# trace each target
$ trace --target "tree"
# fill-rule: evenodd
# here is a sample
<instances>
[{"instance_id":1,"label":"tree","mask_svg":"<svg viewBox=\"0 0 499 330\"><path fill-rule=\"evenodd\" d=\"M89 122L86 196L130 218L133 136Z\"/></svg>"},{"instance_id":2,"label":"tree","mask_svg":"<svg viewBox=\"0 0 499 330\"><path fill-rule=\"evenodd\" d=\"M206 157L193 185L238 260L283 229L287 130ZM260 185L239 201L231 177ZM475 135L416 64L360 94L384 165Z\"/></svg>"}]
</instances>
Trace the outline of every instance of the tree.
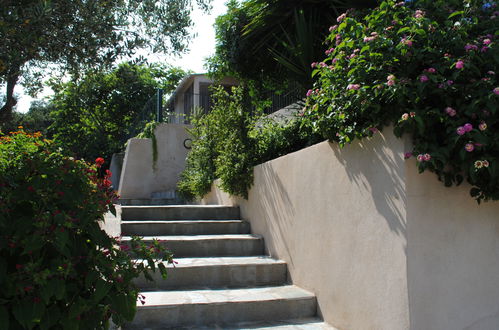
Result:
<instances>
[{"instance_id":1,"label":"tree","mask_svg":"<svg viewBox=\"0 0 499 330\"><path fill-rule=\"evenodd\" d=\"M341 13L352 7L371 7L376 4L376 0L363 1L359 0L247 0L241 3L233 0L228 3L228 10L226 14L218 17L215 24L217 45L215 55L208 60L208 69L216 76L233 75L244 81L260 84L259 88L281 88L288 83L299 86L302 91L312 85L310 63L324 56L322 44L328 28Z\"/></svg>"},{"instance_id":2,"label":"tree","mask_svg":"<svg viewBox=\"0 0 499 330\"><path fill-rule=\"evenodd\" d=\"M155 52L182 52L190 38L187 28L192 24L190 16L193 0L110 0L106 1L94 0L2 0L0 8L0 38L2 42L0 48L0 83L6 86L6 100L0 111L0 121L8 120L17 101L14 95L14 87L20 82L32 93L39 89L44 71L49 65L55 65L62 71L77 76L82 69L101 67L108 67L119 58L132 55L139 48L149 47ZM208 11L211 0L196 0L197 6Z\"/></svg>"},{"instance_id":3,"label":"tree","mask_svg":"<svg viewBox=\"0 0 499 330\"><path fill-rule=\"evenodd\" d=\"M51 86L55 93L51 100L53 110L51 114L54 121L50 128L55 138L73 152L76 156L87 159L93 159L103 154L108 160L113 153L121 151L125 143L134 130L137 118L149 99L155 92L157 88L163 88L166 93L173 91L179 81L186 73L178 68L154 64L150 65L123 63L111 70L90 72L76 82L72 81L64 83L52 81Z\"/></svg>"},{"instance_id":4,"label":"tree","mask_svg":"<svg viewBox=\"0 0 499 330\"><path fill-rule=\"evenodd\" d=\"M19 123L19 125L22 125L25 131L30 132L41 132L44 137L51 137L48 128L53 122L51 112L53 109L53 105L45 101L37 100L32 102L28 112L24 114L20 114L21 116Z\"/></svg>"}]
</instances>

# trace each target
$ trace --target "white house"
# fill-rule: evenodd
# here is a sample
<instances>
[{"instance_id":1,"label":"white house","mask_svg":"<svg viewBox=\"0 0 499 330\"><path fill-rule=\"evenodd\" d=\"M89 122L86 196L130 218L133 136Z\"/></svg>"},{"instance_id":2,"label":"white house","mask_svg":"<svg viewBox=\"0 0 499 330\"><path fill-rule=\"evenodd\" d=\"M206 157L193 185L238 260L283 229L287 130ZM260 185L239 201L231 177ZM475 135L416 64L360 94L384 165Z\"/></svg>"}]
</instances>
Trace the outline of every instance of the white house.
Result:
<instances>
[{"instance_id":1,"label":"white house","mask_svg":"<svg viewBox=\"0 0 499 330\"><path fill-rule=\"evenodd\" d=\"M215 83L212 79L208 78L207 74L192 74L183 78L174 92L167 102L170 113L169 123L182 124L187 123L189 115L191 115L194 108L199 107L208 112L211 108L211 92L209 87ZM238 85L238 83L233 77L227 77L216 83L228 87Z\"/></svg>"}]
</instances>

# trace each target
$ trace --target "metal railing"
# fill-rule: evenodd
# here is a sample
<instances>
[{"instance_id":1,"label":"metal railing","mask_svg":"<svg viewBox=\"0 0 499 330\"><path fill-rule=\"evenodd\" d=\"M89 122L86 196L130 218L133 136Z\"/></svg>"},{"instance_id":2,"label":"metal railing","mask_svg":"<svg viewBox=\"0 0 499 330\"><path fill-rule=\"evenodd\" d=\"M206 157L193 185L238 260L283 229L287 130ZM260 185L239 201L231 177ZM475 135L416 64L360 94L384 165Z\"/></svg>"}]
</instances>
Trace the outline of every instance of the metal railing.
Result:
<instances>
[{"instance_id":1,"label":"metal railing","mask_svg":"<svg viewBox=\"0 0 499 330\"><path fill-rule=\"evenodd\" d=\"M149 99L136 117L128 133L129 137L135 136L142 131L147 123L154 120L160 122L182 124L190 124L190 117L196 109L196 112L200 110L206 113L210 112L213 106L213 99L211 93L203 93L199 94L189 93L180 93L171 95L165 103L164 98L164 93L162 89L157 89L156 93L152 96ZM296 90L291 92L285 93L279 95L270 92L262 97L270 102L263 110L263 114L271 114L281 109L302 99L304 95L300 95ZM244 101L248 104L250 111L255 111L249 99Z\"/></svg>"}]
</instances>

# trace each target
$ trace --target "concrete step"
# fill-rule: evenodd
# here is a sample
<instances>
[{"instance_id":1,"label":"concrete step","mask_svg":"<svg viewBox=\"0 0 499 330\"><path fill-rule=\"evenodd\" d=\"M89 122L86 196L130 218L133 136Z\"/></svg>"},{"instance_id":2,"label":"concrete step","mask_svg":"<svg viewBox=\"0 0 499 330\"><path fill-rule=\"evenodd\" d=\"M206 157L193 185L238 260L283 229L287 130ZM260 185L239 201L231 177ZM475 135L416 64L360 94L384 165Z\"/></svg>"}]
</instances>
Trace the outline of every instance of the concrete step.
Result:
<instances>
[{"instance_id":1,"label":"concrete step","mask_svg":"<svg viewBox=\"0 0 499 330\"><path fill-rule=\"evenodd\" d=\"M124 221L129 220L230 220L239 219L239 208L237 207L222 206L218 205L168 205L154 206L149 205L145 206L121 206L122 213L120 218Z\"/></svg>"},{"instance_id":2,"label":"concrete step","mask_svg":"<svg viewBox=\"0 0 499 330\"><path fill-rule=\"evenodd\" d=\"M272 321L241 322L231 324L226 324L222 325L218 324L187 326L172 326L174 327L166 326L142 327L136 327L131 324L124 329L158 330L167 330L171 329L180 330L211 330L215 329L219 330L221 329L226 330L257 329L265 330L269 329L286 330L338 330L337 328L333 327L319 319L315 318L303 318L299 319L286 320Z\"/></svg>"},{"instance_id":3,"label":"concrete step","mask_svg":"<svg viewBox=\"0 0 499 330\"><path fill-rule=\"evenodd\" d=\"M160 205L178 205L183 204L181 199L177 198L161 198L139 199L126 199L120 198L117 203L123 206L137 206Z\"/></svg>"},{"instance_id":4,"label":"concrete step","mask_svg":"<svg viewBox=\"0 0 499 330\"><path fill-rule=\"evenodd\" d=\"M260 321L271 321L311 317L316 316L316 297L309 292L292 285L286 286L239 289L215 290L167 291L144 292L145 304L137 303L138 309L133 323L123 328L128 329L140 329L164 327L195 326L200 326L212 324L227 325L239 322Z\"/></svg>"},{"instance_id":5,"label":"concrete step","mask_svg":"<svg viewBox=\"0 0 499 330\"><path fill-rule=\"evenodd\" d=\"M205 330L210 329L259 329L264 330L268 329L291 330L339 330L333 327L328 324L317 318L303 318L301 319L271 321L249 322L241 322L234 324L224 326L220 326L216 324L214 324L204 327L187 327L175 328L178 329L201 329Z\"/></svg>"},{"instance_id":6,"label":"concrete step","mask_svg":"<svg viewBox=\"0 0 499 330\"><path fill-rule=\"evenodd\" d=\"M250 232L250 227L249 223L241 220L171 220L169 221L123 221L121 224L122 235L154 236L155 235L195 235L228 234L246 234Z\"/></svg>"},{"instance_id":7,"label":"concrete step","mask_svg":"<svg viewBox=\"0 0 499 330\"><path fill-rule=\"evenodd\" d=\"M259 235L241 234L233 234L231 235L204 235L182 236L144 236L143 240L146 244L150 244L154 238L159 240L161 244L173 253L175 258L188 257L209 257L232 256L256 256L264 254L263 238ZM122 243L125 243L131 239L130 237L122 237Z\"/></svg>"},{"instance_id":8,"label":"concrete step","mask_svg":"<svg viewBox=\"0 0 499 330\"><path fill-rule=\"evenodd\" d=\"M285 261L277 260L264 256L258 256L256 257L231 257L209 258L182 258L174 259L178 264L168 266L168 277L165 281L161 276L159 272L152 274L154 282L148 281L142 277L134 281L137 286L142 290L156 290L190 288L219 288L224 287L231 288L240 287L261 286L282 285L286 283L287 277L287 267Z\"/></svg>"}]
</instances>

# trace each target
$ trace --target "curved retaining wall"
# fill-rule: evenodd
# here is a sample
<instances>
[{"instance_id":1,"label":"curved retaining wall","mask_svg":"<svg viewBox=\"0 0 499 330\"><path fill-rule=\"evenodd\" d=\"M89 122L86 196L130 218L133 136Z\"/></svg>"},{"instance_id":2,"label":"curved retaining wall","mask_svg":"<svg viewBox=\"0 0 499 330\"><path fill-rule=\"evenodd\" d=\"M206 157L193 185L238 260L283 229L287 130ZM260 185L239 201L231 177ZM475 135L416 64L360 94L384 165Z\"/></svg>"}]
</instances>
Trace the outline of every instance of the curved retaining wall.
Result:
<instances>
[{"instance_id":1,"label":"curved retaining wall","mask_svg":"<svg viewBox=\"0 0 499 330\"><path fill-rule=\"evenodd\" d=\"M248 199L232 198L215 187L201 202L205 204L239 205L242 217L251 222L252 232L264 235L268 253L287 262L291 279L296 284L315 293L318 298L319 311L327 322L340 329L412 329L416 330L499 329L499 202L489 202L479 206L469 195L469 186L445 188L432 173L418 174L414 160L404 160L403 152L410 149L408 140L396 139L388 128L373 138L354 143L342 149L328 142L323 142L302 150L259 165L254 170L255 180Z\"/></svg>"}]
</instances>

